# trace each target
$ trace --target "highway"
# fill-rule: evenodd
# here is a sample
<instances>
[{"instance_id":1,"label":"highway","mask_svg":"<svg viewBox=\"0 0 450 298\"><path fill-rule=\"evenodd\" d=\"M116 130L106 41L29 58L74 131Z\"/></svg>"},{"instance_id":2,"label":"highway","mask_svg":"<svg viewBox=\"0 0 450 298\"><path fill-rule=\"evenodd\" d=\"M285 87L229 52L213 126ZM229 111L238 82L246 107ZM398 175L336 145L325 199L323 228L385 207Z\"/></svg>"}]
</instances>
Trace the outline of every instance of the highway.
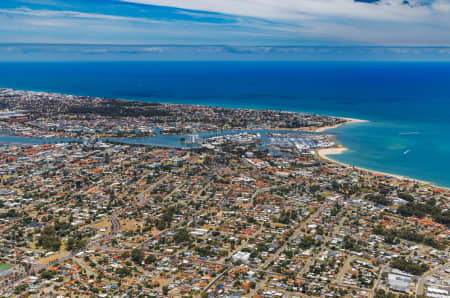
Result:
<instances>
[{"instance_id":1,"label":"highway","mask_svg":"<svg viewBox=\"0 0 450 298\"><path fill-rule=\"evenodd\" d=\"M111 224L111 232L110 234L114 236L118 234L120 230L120 224L115 213L113 213L110 218Z\"/></svg>"}]
</instances>

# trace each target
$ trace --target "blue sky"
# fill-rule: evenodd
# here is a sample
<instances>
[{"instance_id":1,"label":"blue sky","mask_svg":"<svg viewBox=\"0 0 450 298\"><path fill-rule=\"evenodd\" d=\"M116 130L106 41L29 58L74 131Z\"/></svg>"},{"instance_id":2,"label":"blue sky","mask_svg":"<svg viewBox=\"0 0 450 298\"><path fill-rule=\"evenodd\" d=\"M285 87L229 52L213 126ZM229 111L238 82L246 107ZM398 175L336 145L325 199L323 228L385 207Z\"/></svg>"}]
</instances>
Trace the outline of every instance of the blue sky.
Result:
<instances>
[{"instance_id":1,"label":"blue sky","mask_svg":"<svg viewBox=\"0 0 450 298\"><path fill-rule=\"evenodd\" d=\"M364 54L375 52L372 47L386 47L394 50L386 53L417 55L434 53L439 56L449 57L448 48L450 44L450 0L169 0L0 0L0 52L4 58L45 51L42 47L38 50L29 44L69 44L84 45L87 52L86 45L93 45L88 54L111 52L111 47L98 48L98 45L114 45L127 46L149 45L145 52L154 55L167 51L167 46L171 46L170 51L174 52L174 45L197 46L196 51L247 53L252 52L279 52L282 47L303 49L295 52L305 52L304 48L335 47L342 49L348 47L371 47ZM142 54L142 47L125 49L129 56L136 51ZM62 48L49 47L48 49L63 52ZM179 50L186 52L195 47ZM409 48L402 52L397 48ZM113 51L118 52L117 47Z\"/></svg>"}]
</instances>

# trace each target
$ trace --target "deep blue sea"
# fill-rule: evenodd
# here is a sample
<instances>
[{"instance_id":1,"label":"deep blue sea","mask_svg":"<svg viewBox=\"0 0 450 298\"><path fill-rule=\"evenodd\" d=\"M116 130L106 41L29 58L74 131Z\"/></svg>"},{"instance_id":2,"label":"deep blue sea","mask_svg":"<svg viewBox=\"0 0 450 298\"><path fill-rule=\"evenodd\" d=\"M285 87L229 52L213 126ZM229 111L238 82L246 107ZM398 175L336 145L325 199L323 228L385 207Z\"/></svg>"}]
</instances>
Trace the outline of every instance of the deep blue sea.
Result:
<instances>
[{"instance_id":1,"label":"deep blue sea","mask_svg":"<svg viewBox=\"0 0 450 298\"><path fill-rule=\"evenodd\" d=\"M55 63L0 63L0 87L65 93L159 102L286 110L350 117L371 120L367 123L347 125L334 130L339 141L350 150L332 158L352 165L433 182L438 185L450 187L450 63L408 62L97 62L59 62Z\"/></svg>"}]
</instances>

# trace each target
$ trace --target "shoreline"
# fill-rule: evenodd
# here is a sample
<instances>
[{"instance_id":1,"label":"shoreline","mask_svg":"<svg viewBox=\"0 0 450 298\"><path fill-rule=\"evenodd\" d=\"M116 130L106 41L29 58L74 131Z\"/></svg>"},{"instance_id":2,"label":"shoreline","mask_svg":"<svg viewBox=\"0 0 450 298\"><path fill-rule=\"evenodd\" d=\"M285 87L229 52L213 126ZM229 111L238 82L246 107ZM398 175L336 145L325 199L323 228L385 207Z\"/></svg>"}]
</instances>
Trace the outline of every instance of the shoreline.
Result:
<instances>
[{"instance_id":1,"label":"shoreline","mask_svg":"<svg viewBox=\"0 0 450 298\"><path fill-rule=\"evenodd\" d=\"M338 116L337 118L343 119L347 122L340 123L335 125L329 126L320 127L314 130L314 132L320 132L322 133L327 131L328 130L337 128L344 125L355 123L365 123L370 122L369 120L355 119L357 118L340 117Z\"/></svg>"},{"instance_id":2,"label":"shoreline","mask_svg":"<svg viewBox=\"0 0 450 298\"><path fill-rule=\"evenodd\" d=\"M426 185L433 188L439 189L443 189L450 192L450 187L440 186L437 185L432 182L413 178L397 174L389 173L381 171L373 170L344 163L334 159L329 155L339 155L349 150L341 144L335 140L338 146L330 148L325 148L316 150L317 155L320 159L324 160L333 164L342 166L346 168L350 168L365 172L372 175L382 175L387 177L391 177L398 180L403 181L415 182L421 184ZM338 127L345 124L354 123L368 122L367 120L363 120L348 118L344 118L352 121L336 126Z\"/></svg>"},{"instance_id":3,"label":"shoreline","mask_svg":"<svg viewBox=\"0 0 450 298\"><path fill-rule=\"evenodd\" d=\"M338 155L349 150L331 136L338 146L331 148L327 148L316 150L318 157L331 163L339 165L348 168L353 168L370 173L374 175L379 174L397 179L403 181L408 181L417 182L435 188L450 190L450 187L439 186L431 182L391 173L368 169L347 164L332 159L329 155ZM371 121L361 119L337 116L325 115L320 114L320 116L332 117L344 120L344 122L333 125L311 128L307 127L295 128L281 128L277 127L265 128L271 130L292 131L299 132L312 132L326 134L327 131L333 129L346 125L354 123L365 123ZM75 96L90 96L88 95L78 95L47 91L19 90L26 92L34 92L51 93ZM123 101L140 102L140 100L129 98L113 98L97 97L105 99ZM194 106L207 106L209 105L193 104L186 104L168 103L155 101L154 103L171 105ZM260 110L265 110L258 108L240 108L228 107L228 109ZM1 89L20 90L14 88L0 87ZM318 115L317 114L305 112L305 114ZM278 111L293 112L295 111L282 110ZM235 131L244 130L246 129L240 128ZM298 114L303 112L294 112ZM45 141L47 139L41 139ZM279 110L272 110L277 111Z\"/></svg>"},{"instance_id":4,"label":"shoreline","mask_svg":"<svg viewBox=\"0 0 450 298\"><path fill-rule=\"evenodd\" d=\"M267 129L276 130L292 131L297 132L309 132L324 133L328 130L337 128L344 125L355 123L365 123L370 122L369 120L365 120L353 118L343 117L338 116L322 115L323 116L333 117L345 120L345 122L340 123L333 125L325 126L314 128L307 127L295 128L281 128L277 127L269 128Z\"/></svg>"}]
</instances>

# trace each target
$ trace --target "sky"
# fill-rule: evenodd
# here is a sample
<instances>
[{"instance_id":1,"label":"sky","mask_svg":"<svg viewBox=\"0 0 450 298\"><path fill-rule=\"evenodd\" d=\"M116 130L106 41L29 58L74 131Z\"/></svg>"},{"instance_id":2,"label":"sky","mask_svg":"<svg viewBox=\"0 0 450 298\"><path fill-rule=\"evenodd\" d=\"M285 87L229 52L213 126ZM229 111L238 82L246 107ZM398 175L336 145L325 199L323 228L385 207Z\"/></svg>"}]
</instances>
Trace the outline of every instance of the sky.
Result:
<instances>
[{"instance_id":1,"label":"sky","mask_svg":"<svg viewBox=\"0 0 450 298\"><path fill-rule=\"evenodd\" d=\"M404 57L408 59L425 59L448 60L450 56L450 0L0 0L0 61L40 58L59 59L70 57L89 60L101 56L105 59L116 59L120 56L130 59L146 57L152 59L180 57L242 57L268 55L272 57L317 57L321 58L338 57L348 59L352 57L361 58L372 55L376 58L389 57Z\"/></svg>"}]
</instances>

